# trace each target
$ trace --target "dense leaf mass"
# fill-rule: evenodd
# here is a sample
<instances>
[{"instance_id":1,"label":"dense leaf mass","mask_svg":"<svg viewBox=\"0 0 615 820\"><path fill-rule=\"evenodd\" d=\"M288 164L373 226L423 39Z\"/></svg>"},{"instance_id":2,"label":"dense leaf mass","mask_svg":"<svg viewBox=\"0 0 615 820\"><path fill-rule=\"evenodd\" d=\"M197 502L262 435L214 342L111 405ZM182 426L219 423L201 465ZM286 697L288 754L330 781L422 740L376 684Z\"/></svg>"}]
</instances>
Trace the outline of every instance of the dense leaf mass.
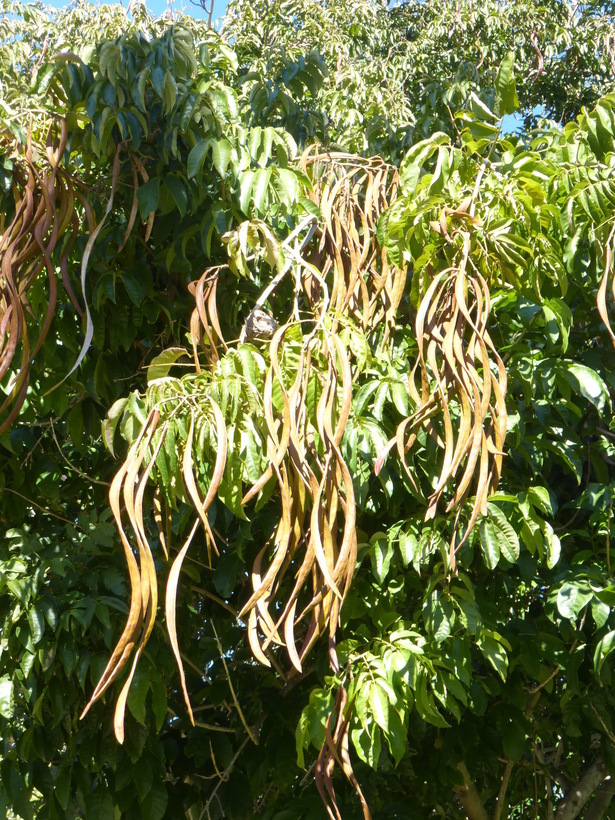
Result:
<instances>
[{"instance_id":1,"label":"dense leaf mass","mask_svg":"<svg viewBox=\"0 0 615 820\"><path fill-rule=\"evenodd\" d=\"M613 672L615 612L611 543L615 474L613 330L615 213L615 24L610 3L415 1L388 6L375 0L232 0L220 33L185 15L150 16L142 3L95 7L79 0L64 11L0 0L0 708L0 813L25 818L426 818L609 817L615 761Z\"/></svg>"}]
</instances>

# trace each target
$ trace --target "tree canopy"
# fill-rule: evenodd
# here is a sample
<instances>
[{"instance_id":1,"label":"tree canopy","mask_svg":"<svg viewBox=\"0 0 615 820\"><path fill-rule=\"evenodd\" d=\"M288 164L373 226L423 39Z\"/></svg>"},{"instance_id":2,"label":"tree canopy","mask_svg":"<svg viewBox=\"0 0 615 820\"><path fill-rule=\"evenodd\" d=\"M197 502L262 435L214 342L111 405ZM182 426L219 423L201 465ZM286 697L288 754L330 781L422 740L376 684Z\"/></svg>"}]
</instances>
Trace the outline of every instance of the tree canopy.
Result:
<instances>
[{"instance_id":1,"label":"tree canopy","mask_svg":"<svg viewBox=\"0 0 615 820\"><path fill-rule=\"evenodd\" d=\"M220 34L187 15L152 18L142 3L95 7L79 0L64 10L0 0L0 605L0 802L6 815L27 818L425 818L608 817L615 761L613 666L615 603L611 542L615 473L613 284L615 127L615 23L610 3L438 0L387 5L375 0L232 0Z\"/></svg>"}]
</instances>

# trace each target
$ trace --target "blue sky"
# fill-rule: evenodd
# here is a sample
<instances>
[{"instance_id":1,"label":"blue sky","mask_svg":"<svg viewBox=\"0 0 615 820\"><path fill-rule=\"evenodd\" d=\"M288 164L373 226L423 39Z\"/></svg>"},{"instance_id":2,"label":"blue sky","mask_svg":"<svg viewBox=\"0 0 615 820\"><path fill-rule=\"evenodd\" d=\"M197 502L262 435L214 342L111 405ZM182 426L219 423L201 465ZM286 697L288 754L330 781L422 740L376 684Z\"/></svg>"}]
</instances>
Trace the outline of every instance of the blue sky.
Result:
<instances>
[{"instance_id":1,"label":"blue sky","mask_svg":"<svg viewBox=\"0 0 615 820\"><path fill-rule=\"evenodd\" d=\"M146 0L146 4L148 8L153 14L158 15L165 11L171 6L176 10L182 10L186 13L198 18L202 19L206 17L205 11L201 7L190 2L190 0ZM223 16L226 8L227 0L214 0L214 13L213 17L216 21ZM51 5L58 8L64 7L69 4L63 0L47 0ZM124 6L128 5L129 0L125 0L122 4Z\"/></svg>"}]
</instances>

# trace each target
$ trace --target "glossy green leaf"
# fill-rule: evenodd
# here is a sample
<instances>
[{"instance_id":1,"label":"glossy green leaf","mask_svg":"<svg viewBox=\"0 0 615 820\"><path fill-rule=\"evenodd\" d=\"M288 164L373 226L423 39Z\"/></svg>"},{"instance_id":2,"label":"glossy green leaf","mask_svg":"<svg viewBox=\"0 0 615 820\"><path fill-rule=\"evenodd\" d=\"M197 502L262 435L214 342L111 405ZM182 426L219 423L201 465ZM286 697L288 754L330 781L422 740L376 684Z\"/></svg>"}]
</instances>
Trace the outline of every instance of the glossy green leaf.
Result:
<instances>
[{"instance_id":1,"label":"glossy green leaf","mask_svg":"<svg viewBox=\"0 0 615 820\"><path fill-rule=\"evenodd\" d=\"M95 791L88 795L86 803L87 816L93 820L114 820L115 816L115 810L113 798L107 788L103 786L99 786Z\"/></svg>"},{"instance_id":2,"label":"glossy green leaf","mask_svg":"<svg viewBox=\"0 0 615 820\"><path fill-rule=\"evenodd\" d=\"M183 182L178 177L171 175L167 175L164 179L164 185L171 195L180 214L181 218L185 217L188 205L188 192Z\"/></svg>"},{"instance_id":3,"label":"glossy green leaf","mask_svg":"<svg viewBox=\"0 0 615 820\"><path fill-rule=\"evenodd\" d=\"M577 618L582 610L593 597L593 592L586 581L570 581L563 584L559 590L557 597L557 606L560 613L563 617L573 620Z\"/></svg>"},{"instance_id":4,"label":"glossy green leaf","mask_svg":"<svg viewBox=\"0 0 615 820\"><path fill-rule=\"evenodd\" d=\"M211 142L208 138L197 143L191 150L188 156L187 161L186 171L188 179L191 179L200 174L207 154L211 146Z\"/></svg>"},{"instance_id":5,"label":"glossy green leaf","mask_svg":"<svg viewBox=\"0 0 615 820\"><path fill-rule=\"evenodd\" d=\"M369 702L373 717L376 722L386 734L388 732L389 720L389 702L387 694L376 681L370 686L369 693Z\"/></svg>"},{"instance_id":6,"label":"glossy green leaf","mask_svg":"<svg viewBox=\"0 0 615 820\"><path fill-rule=\"evenodd\" d=\"M142 219L146 219L151 212L155 212L158 207L160 188L160 178L153 178L138 188L137 193L140 214Z\"/></svg>"},{"instance_id":7,"label":"glossy green leaf","mask_svg":"<svg viewBox=\"0 0 615 820\"><path fill-rule=\"evenodd\" d=\"M500 558L500 543L494 521L489 518L483 518L479 523L480 540L483 558L487 567L494 570L497 566Z\"/></svg>"},{"instance_id":8,"label":"glossy green leaf","mask_svg":"<svg viewBox=\"0 0 615 820\"><path fill-rule=\"evenodd\" d=\"M519 539L514 529L509 522L504 513L495 503L488 503L488 515L498 542L500 553L504 558L511 563L515 563L519 556ZM483 536L481 531L481 541Z\"/></svg>"},{"instance_id":9,"label":"glossy green leaf","mask_svg":"<svg viewBox=\"0 0 615 820\"><path fill-rule=\"evenodd\" d=\"M147 370L147 381L149 385L157 379L165 378L173 365L181 357L187 355L187 351L183 348L177 347L173 347L165 350L156 356L151 362Z\"/></svg>"},{"instance_id":10,"label":"glossy green leaf","mask_svg":"<svg viewBox=\"0 0 615 820\"><path fill-rule=\"evenodd\" d=\"M372 571L378 582L382 584L388 575L391 562L394 553L393 546L385 537L375 539L371 547L370 552L372 567Z\"/></svg>"},{"instance_id":11,"label":"glossy green leaf","mask_svg":"<svg viewBox=\"0 0 615 820\"><path fill-rule=\"evenodd\" d=\"M571 362L565 364L564 374L571 384L573 388L596 408L600 413L607 405L611 406L608 391L604 382L597 372L586 366L577 362Z\"/></svg>"},{"instance_id":12,"label":"glossy green leaf","mask_svg":"<svg viewBox=\"0 0 615 820\"><path fill-rule=\"evenodd\" d=\"M32 639L34 645L38 644L44 634L45 628L45 619L43 611L38 605L34 605L28 612L28 621L30 628L30 632Z\"/></svg>"},{"instance_id":13,"label":"glossy green leaf","mask_svg":"<svg viewBox=\"0 0 615 820\"><path fill-rule=\"evenodd\" d=\"M482 636L478 644L481 652L500 676L503 681L505 681L508 673L508 656L506 651L502 644L497 641L493 638L488 636Z\"/></svg>"},{"instance_id":14,"label":"glossy green leaf","mask_svg":"<svg viewBox=\"0 0 615 820\"><path fill-rule=\"evenodd\" d=\"M515 66L515 53L511 50L501 62L495 85L496 95L496 109L499 116L503 116L515 113L519 107L514 70Z\"/></svg>"},{"instance_id":15,"label":"glossy green leaf","mask_svg":"<svg viewBox=\"0 0 615 820\"><path fill-rule=\"evenodd\" d=\"M8 719L12 718L14 710L14 687L12 679L9 675L3 675L0 679L0 715Z\"/></svg>"},{"instance_id":16,"label":"glossy green leaf","mask_svg":"<svg viewBox=\"0 0 615 820\"><path fill-rule=\"evenodd\" d=\"M226 139L220 139L222 140L212 141L212 160L215 168L222 179L224 179L232 156L232 144Z\"/></svg>"},{"instance_id":17,"label":"glossy green leaf","mask_svg":"<svg viewBox=\"0 0 615 820\"><path fill-rule=\"evenodd\" d=\"M604 663L615 647L615 631L610 631L601 638L596 647L594 654L594 670L596 675L600 680L601 671Z\"/></svg>"},{"instance_id":18,"label":"glossy green leaf","mask_svg":"<svg viewBox=\"0 0 615 820\"><path fill-rule=\"evenodd\" d=\"M408 566L414 559L417 552L418 544L416 537L413 533L400 530L398 543L403 565Z\"/></svg>"}]
</instances>

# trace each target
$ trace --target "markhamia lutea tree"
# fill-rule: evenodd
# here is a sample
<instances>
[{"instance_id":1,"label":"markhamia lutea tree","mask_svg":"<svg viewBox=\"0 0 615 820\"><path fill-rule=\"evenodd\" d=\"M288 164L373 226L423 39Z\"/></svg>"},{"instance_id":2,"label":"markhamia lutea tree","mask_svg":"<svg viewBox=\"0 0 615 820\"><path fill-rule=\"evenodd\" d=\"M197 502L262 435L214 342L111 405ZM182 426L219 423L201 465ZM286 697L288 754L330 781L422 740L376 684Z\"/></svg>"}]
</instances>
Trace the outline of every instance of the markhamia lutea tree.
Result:
<instances>
[{"instance_id":1,"label":"markhamia lutea tree","mask_svg":"<svg viewBox=\"0 0 615 820\"><path fill-rule=\"evenodd\" d=\"M615 752L613 669L615 587L611 566L611 523L615 488L613 247L615 240L615 26L609 5L411 2L391 7L365 0L230 3L221 35L188 16L152 19L142 5L93 7L81 1L62 11L2 1L0 21L0 516L3 534L0 558L0 801L6 816L29 818L472 818L598 818L610 816Z\"/></svg>"}]
</instances>

